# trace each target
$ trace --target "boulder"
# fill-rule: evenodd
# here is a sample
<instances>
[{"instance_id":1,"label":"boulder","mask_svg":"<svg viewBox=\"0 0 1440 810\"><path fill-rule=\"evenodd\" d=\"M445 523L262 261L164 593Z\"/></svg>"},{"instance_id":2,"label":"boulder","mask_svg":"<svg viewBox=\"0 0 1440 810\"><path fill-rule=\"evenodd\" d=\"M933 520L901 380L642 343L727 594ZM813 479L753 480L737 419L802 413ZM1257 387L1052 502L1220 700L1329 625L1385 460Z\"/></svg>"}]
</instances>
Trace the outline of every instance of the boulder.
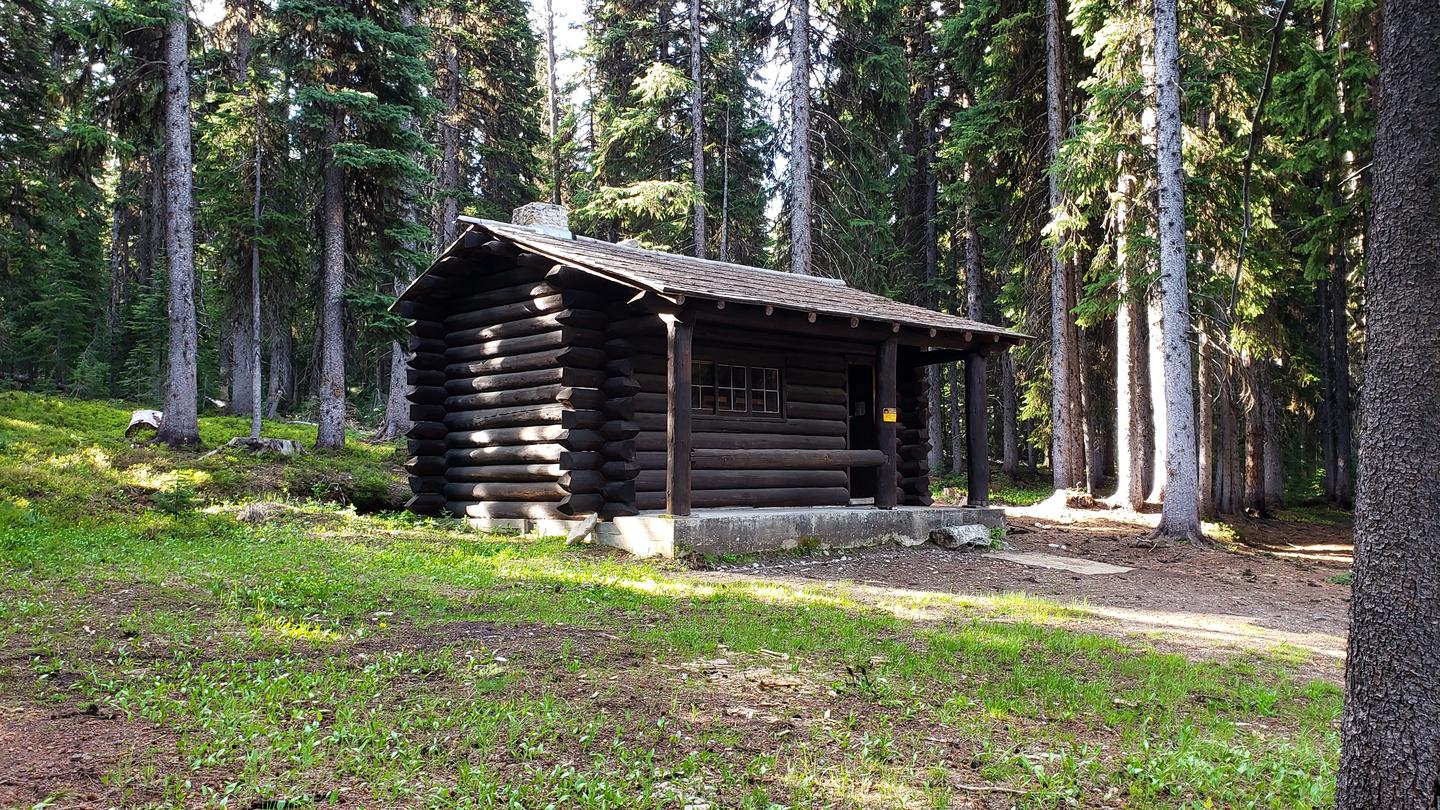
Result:
<instances>
[{"instance_id":1,"label":"boulder","mask_svg":"<svg viewBox=\"0 0 1440 810\"><path fill-rule=\"evenodd\" d=\"M968 525L946 526L932 531L929 538L931 542L942 548L953 550L971 550L990 549L993 545L989 528L983 525L973 524Z\"/></svg>"}]
</instances>

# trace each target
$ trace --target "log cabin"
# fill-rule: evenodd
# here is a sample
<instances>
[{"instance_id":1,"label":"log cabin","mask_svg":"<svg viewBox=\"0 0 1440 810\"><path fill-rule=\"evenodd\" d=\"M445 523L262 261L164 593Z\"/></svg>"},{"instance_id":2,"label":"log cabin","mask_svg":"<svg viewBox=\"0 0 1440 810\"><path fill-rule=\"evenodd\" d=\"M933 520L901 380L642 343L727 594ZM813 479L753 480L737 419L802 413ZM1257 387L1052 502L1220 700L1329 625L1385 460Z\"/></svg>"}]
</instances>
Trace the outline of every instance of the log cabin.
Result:
<instances>
[{"instance_id":1,"label":"log cabin","mask_svg":"<svg viewBox=\"0 0 1440 810\"><path fill-rule=\"evenodd\" d=\"M464 517L479 526L527 529L596 516L606 523L644 514L675 520L710 510L842 508L875 511L929 506L926 365L964 361L970 507L988 506L985 369L988 358L1027 338L1020 333L858 291L833 278L810 277L659 252L572 235L564 207L537 203L518 208L511 223L461 217L459 237L399 297L392 309L411 321L407 369L413 426L408 435L411 511Z\"/></svg>"}]
</instances>

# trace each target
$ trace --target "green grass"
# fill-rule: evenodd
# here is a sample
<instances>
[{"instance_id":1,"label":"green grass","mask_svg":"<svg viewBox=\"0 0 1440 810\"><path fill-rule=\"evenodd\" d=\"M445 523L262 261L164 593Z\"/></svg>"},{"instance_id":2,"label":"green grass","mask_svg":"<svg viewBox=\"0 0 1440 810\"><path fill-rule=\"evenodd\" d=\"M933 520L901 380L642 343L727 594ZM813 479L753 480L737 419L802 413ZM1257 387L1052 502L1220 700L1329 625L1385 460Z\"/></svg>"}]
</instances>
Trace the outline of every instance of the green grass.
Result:
<instances>
[{"instance_id":1,"label":"green grass","mask_svg":"<svg viewBox=\"0 0 1440 810\"><path fill-rule=\"evenodd\" d=\"M1051 496L1054 492L1048 472L1033 478L1027 477L1013 478L1000 472L992 470L990 485L990 496L992 503L999 505L1014 506L1030 506L1040 502ZM931 488L933 496L940 497L943 489L954 488L963 492L967 486L968 474L938 476L931 478Z\"/></svg>"},{"instance_id":2,"label":"green grass","mask_svg":"<svg viewBox=\"0 0 1440 810\"><path fill-rule=\"evenodd\" d=\"M390 475L394 448L353 443L344 453L291 460L177 456L116 441L126 407L0 394L0 694L15 702L115 712L155 741L107 766L108 802L128 806L249 806L588 807L968 807L976 795L955 785L1009 787L1005 807L1329 807L1336 761L1339 689L1295 676L1296 658L1257 654L1201 663L1065 628L1068 608L1020 594L983 597L908 591L878 598L844 582L803 586L760 579L708 578L672 563L635 561L549 538L504 537L395 513L367 513L284 483L299 470L326 482ZM284 498L289 506L260 524L238 520L240 506L256 498ZM216 446L245 427L232 420L204 420L205 442ZM306 428L274 425L273 434L307 438ZM156 499L184 482L189 495Z\"/></svg>"}]
</instances>

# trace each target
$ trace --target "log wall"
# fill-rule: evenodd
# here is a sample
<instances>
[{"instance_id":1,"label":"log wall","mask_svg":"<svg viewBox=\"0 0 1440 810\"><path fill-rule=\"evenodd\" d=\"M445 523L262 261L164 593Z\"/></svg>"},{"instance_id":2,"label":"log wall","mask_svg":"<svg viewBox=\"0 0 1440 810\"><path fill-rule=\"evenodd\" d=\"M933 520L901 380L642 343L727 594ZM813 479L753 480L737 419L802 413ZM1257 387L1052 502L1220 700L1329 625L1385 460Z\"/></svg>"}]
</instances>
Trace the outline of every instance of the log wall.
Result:
<instances>
[{"instance_id":1,"label":"log wall","mask_svg":"<svg viewBox=\"0 0 1440 810\"><path fill-rule=\"evenodd\" d=\"M409 434L412 510L433 515L444 510L461 517L508 519L565 519L593 513L620 514L633 507L626 461L625 396L611 397L606 309L619 294L556 272L552 261L515 250L506 243L478 238L441 267L430 304L408 304L403 314L416 318L410 337L409 377L414 427Z\"/></svg>"},{"instance_id":2,"label":"log wall","mask_svg":"<svg viewBox=\"0 0 1440 810\"><path fill-rule=\"evenodd\" d=\"M871 464L871 454L847 452L846 353L873 354L874 346L810 340L801 336L734 329L702 321L695 330L693 358L748 366L781 367L784 419L746 415L722 416L697 412L693 415L692 505L698 508L724 506L816 506L848 504L850 494L847 468L851 463ZM666 476L665 433L666 386L663 329L657 317L651 332L632 322L624 327L635 334L633 362L639 389L635 397L636 446L636 506L644 511L664 509Z\"/></svg>"}]
</instances>

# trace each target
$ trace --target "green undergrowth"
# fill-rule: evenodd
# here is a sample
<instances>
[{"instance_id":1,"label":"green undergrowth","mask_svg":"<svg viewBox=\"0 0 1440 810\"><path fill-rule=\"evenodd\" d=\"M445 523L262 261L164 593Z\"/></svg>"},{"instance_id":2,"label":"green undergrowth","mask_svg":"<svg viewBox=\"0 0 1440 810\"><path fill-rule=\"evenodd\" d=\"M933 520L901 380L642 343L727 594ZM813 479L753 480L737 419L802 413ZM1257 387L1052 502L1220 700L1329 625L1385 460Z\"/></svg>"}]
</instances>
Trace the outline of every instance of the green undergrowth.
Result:
<instances>
[{"instance_id":1,"label":"green undergrowth","mask_svg":"<svg viewBox=\"0 0 1440 810\"><path fill-rule=\"evenodd\" d=\"M353 505L362 510L402 507L409 493L398 476L402 452L397 442L372 443L353 433L340 451L314 451L315 426L265 420L261 433L264 437L298 440L308 452L288 458L227 448L205 459L205 454L237 436L249 436L250 422L247 417L202 417L199 421L202 446L192 451L177 452L123 436L134 406L115 402L95 402L14 392L0 392L0 502L23 512L43 498L47 514L77 517L87 514L136 513L147 508L182 509L189 505L281 496Z\"/></svg>"},{"instance_id":2,"label":"green undergrowth","mask_svg":"<svg viewBox=\"0 0 1440 810\"><path fill-rule=\"evenodd\" d=\"M106 803L130 807L970 807L986 788L1001 788L1005 807L1325 807L1332 801L1339 689L1296 676L1304 656L1255 653L1199 662L1064 627L1076 609L1021 594L966 595L917 587L894 591L845 582L796 582L696 572L672 563L639 561L549 539L482 534L443 522L233 487L215 491L197 482L194 499L144 504L108 494L77 510L71 502L90 487L134 487L132 467L56 460L127 451L79 414L124 408L63 401L54 420L7 406L0 421L0 615L0 696L118 718L145 742L104 763ZM193 462L152 449L144 464L173 473ZM384 464L380 450L358 447L343 456L351 466ZM39 465L56 490L23 487L22 468ZM49 799L58 807L78 800L63 780Z\"/></svg>"},{"instance_id":3,"label":"green undergrowth","mask_svg":"<svg viewBox=\"0 0 1440 810\"><path fill-rule=\"evenodd\" d=\"M993 504L1009 506L1030 506L1040 502L1051 496L1054 492L1048 473L1041 476L1024 476L1013 478L997 471L992 470L990 484L990 497ZM931 492L936 498L943 499L943 490L948 489L955 489L963 493L968 485L968 474L931 476Z\"/></svg>"}]
</instances>

